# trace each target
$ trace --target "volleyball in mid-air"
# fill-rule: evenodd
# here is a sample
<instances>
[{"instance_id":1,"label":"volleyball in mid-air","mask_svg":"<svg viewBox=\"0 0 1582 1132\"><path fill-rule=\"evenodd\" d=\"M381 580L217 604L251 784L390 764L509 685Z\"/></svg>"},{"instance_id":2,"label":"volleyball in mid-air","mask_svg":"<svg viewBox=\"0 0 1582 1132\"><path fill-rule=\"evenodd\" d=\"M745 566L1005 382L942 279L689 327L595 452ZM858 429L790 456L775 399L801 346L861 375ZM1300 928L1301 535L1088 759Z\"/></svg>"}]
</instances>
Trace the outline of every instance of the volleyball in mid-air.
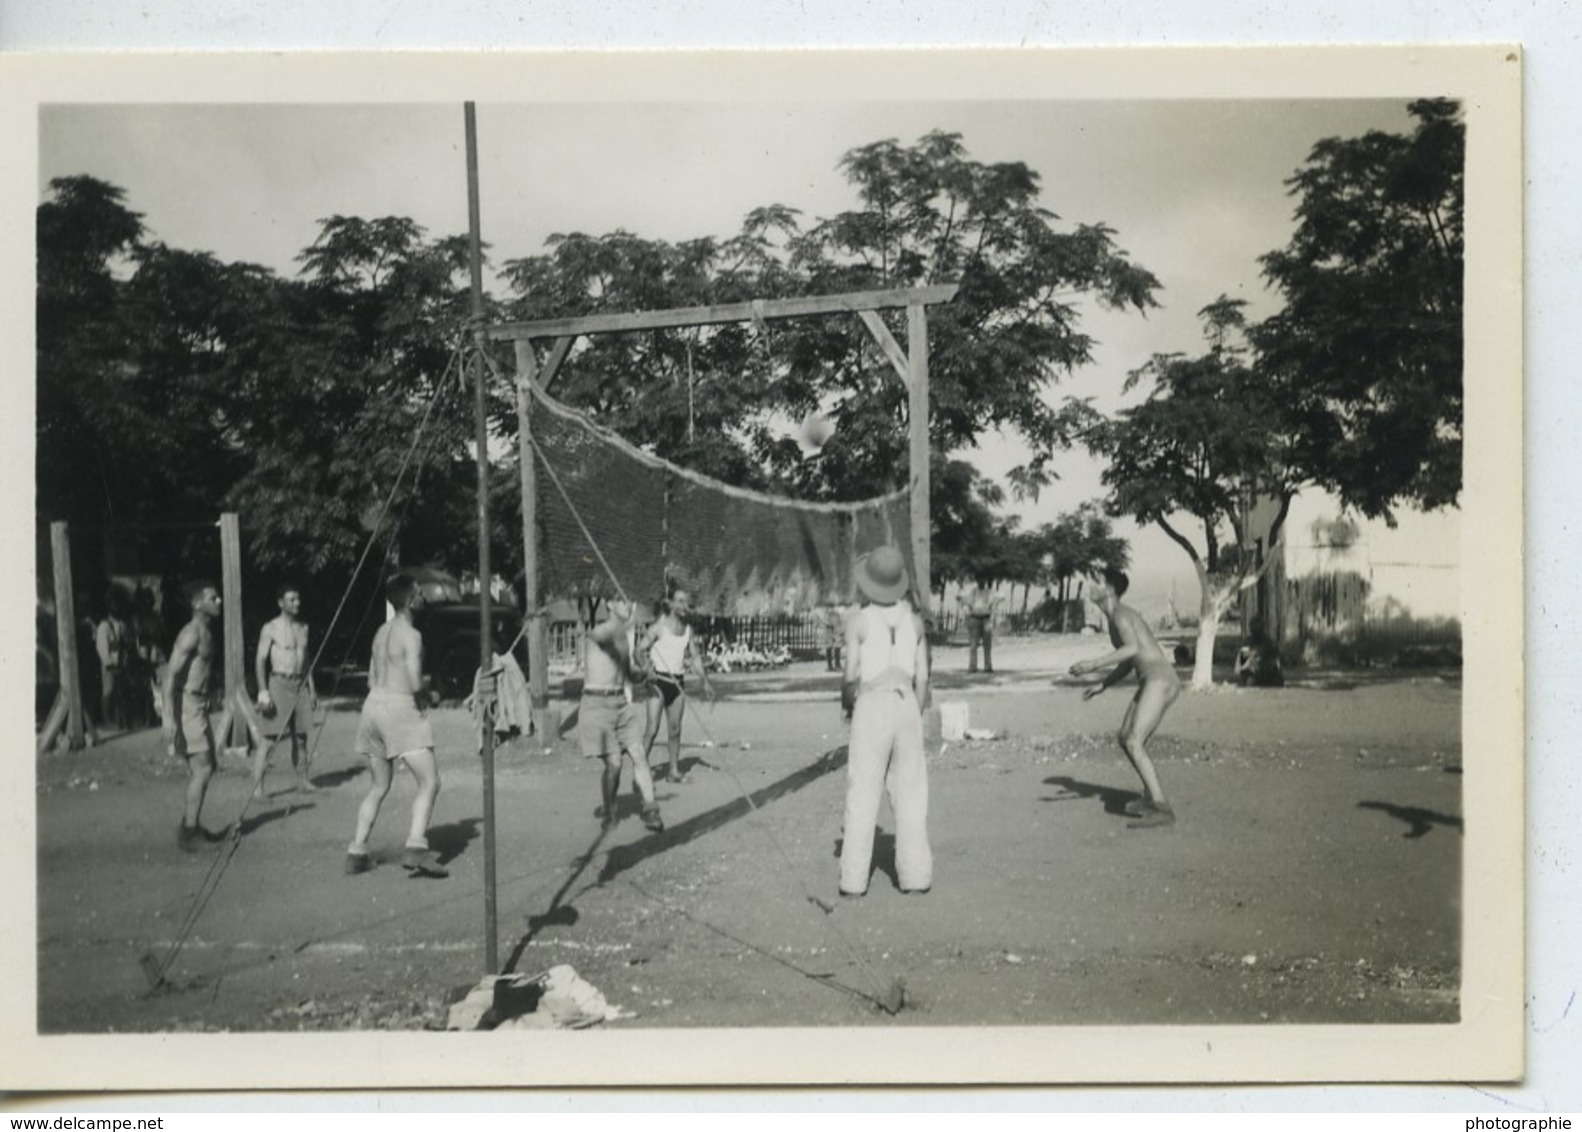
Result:
<instances>
[{"instance_id":1,"label":"volleyball in mid-air","mask_svg":"<svg viewBox=\"0 0 1582 1132\"><path fill-rule=\"evenodd\" d=\"M835 430L834 422L822 412L815 410L804 419L799 430L799 437L806 445L816 450L822 448L832 436Z\"/></svg>"}]
</instances>

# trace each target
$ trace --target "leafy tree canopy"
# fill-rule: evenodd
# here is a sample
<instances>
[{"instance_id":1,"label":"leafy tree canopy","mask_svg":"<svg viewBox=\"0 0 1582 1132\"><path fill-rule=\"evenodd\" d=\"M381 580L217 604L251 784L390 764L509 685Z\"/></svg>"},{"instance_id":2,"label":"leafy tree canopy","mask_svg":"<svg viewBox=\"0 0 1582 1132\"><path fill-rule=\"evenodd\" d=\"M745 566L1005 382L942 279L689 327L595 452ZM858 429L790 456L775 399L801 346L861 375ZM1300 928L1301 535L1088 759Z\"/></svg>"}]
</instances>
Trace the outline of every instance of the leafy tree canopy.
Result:
<instances>
[{"instance_id":1,"label":"leafy tree canopy","mask_svg":"<svg viewBox=\"0 0 1582 1132\"><path fill-rule=\"evenodd\" d=\"M1367 516L1388 518L1399 503L1431 509L1454 505L1460 494L1463 417L1463 230L1465 138L1457 103L1433 98L1409 104L1417 125L1408 136L1377 131L1353 138L1321 140L1288 183L1297 201L1297 229L1287 246L1262 258L1264 274L1284 298L1284 310L1253 330L1261 366L1292 411L1297 461L1317 484Z\"/></svg>"},{"instance_id":2,"label":"leafy tree canopy","mask_svg":"<svg viewBox=\"0 0 1582 1132\"><path fill-rule=\"evenodd\" d=\"M1049 457L1069 444L1084 417L1074 406L1051 407L1044 395L1061 377L1091 360L1092 341L1081 331L1080 304L1147 310L1158 281L1119 250L1112 230L1099 223L1066 228L1041 204L1039 175L1022 163L985 164L970 159L959 135L934 131L908 147L889 139L852 150L840 162L860 207L810 222L784 204L755 209L734 237L668 244L619 231L600 237L576 233L555 236L543 255L506 261L515 317L532 319L607 311L639 310L960 281L957 300L930 310L931 442L946 457L998 426L1021 436L1036 455L1011 478L1024 491L1049 482ZM556 394L599 413L618 431L665 456L714 475L820 498L858 498L901 485L907 461L906 392L857 319L844 316L675 332L598 336L576 354ZM795 419L820 406L829 408L838 428L818 460L809 461L769 426L773 413ZM905 343L902 321L892 315L891 332Z\"/></svg>"},{"instance_id":3,"label":"leafy tree canopy","mask_svg":"<svg viewBox=\"0 0 1582 1132\"><path fill-rule=\"evenodd\" d=\"M242 511L256 562L307 572L349 569L425 418L423 450L409 470L400 551L403 561L448 560L471 546L471 418L458 401L457 348L469 339L466 239L432 237L407 217L327 216L294 278L151 240L120 189L87 176L56 179L39 211L38 513L43 516L131 525L208 520L224 508ZM1158 282L1123 253L1104 224L1065 225L1041 204L1039 175L1024 164L973 161L958 135L935 131L909 146L886 140L850 151L840 164L856 195L854 208L816 221L778 203L752 210L734 236L668 243L625 232L556 235L541 254L505 262L510 302L486 301L490 320L647 309L960 281L959 299L931 311L931 440L938 472L936 540L945 577L983 567L966 561L972 539L992 530L1003 489L972 477L951 455L994 427L1022 436L1036 455L1009 482L1030 492L1049 479L1047 461L1085 421L1080 405L1051 406L1050 387L1092 357L1079 313L1085 304L1146 311ZM585 339L556 390L649 450L728 481L820 498L864 498L901 485L907 464L906 392L857 319L844 316ZM817 459L807 459L777 424L819 407L830 410L838 428ZM513 468L497 472L497 560L505 570L518 565ZM488 412L497 439L509 442L517 425L508 389L494 385Z\"/></svg>"}]
</instances>

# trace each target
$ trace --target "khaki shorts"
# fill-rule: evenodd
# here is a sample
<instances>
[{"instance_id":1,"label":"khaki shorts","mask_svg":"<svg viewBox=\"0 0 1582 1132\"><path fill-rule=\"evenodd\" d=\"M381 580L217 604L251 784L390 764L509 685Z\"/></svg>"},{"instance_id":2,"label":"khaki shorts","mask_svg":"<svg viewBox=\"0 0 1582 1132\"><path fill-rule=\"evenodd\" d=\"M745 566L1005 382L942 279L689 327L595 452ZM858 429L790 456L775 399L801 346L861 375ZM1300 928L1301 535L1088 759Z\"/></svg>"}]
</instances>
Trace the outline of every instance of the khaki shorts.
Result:
<instances>
[{"instance_id":1,"label":"khaki shorts","mask_svg":"<svg viewBox=\"0 0 1582 1132\"><path fill-rule=\"evenodd\" d=\"M265 720L266 729L272 727L275 735L305 734L312 710L312 698L305 677L287 676L271 674L269 680L269 693L274 706L274 715Z\"/></svg>"},{"instance_id":2,"label":"khaki shorts","mask_svg":"<svg viewBox=\"0 0 1582 1132\"><path fill-rule=\"evenodd\" d=\"M377 688L371 691L364 705L354 745L356 753L392 760L425 750L432 751L435 745L432 729L426 713L419 710L412 694Z\"/></svg>"},{"instance_id":3,"label":"khaki shorts","mask_svg":"<svg viewBox=\"0 0 1582 1132\"><path fill-rule=\"evenodd\" d=\"M619 757L623 750L634 758L642 757L644 748L646 713L636 704L628 703L623 695L593 695L583 694L579 706L578 735L582 753L586 757Z\"/></svg>"},{"instance_id":4,"label":"khaki shorts","mask_svg":"<svg viewBox=\"0 0 1582 1132\"><path fill-rule=\"evenodd\" d=\"M174 742L176 754L185 759L201 753L213 760L215 747L206 699L191 693L179 694L180 718Z\"/></svg>"}]
</instances>

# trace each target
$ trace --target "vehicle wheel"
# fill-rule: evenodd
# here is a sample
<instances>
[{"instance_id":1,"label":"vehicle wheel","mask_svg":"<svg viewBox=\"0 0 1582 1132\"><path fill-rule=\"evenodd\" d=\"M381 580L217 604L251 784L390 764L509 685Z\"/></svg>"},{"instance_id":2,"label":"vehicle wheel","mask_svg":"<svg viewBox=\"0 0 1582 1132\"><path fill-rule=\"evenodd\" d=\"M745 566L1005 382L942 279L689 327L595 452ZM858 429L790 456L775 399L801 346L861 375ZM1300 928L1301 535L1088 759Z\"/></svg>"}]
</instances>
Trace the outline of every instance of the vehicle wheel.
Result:
<instances>
[{"instance_id":1,"label":"vehicle wheel","mask_svg":"<svg viewBox=\"0 0 1582 1132\"><path fill-rule=\"evenodd\" d=\"M471 694L473 679L479 662L477 653L462 647L453 647L443 657L433 673L433 686L444 700L461 700Z\"/></svg>"}]
</instances>

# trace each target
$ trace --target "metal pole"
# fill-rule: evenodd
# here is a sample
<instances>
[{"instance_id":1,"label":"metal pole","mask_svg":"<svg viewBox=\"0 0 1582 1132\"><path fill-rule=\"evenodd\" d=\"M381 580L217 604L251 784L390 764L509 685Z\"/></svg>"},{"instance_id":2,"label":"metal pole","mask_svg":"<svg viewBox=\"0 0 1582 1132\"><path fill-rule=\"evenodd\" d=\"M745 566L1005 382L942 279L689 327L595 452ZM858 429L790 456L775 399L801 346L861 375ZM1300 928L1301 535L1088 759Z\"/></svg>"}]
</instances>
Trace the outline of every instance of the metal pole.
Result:
<instances>
[{"instance_id":1,"label":"metal pole","mask_svg":"<svg viewBox=\"0 0 1582 1132\"><path fill-rule=\"evenodd\" d=\"M490 531L488 500L488 480L487 419L482 351L488 346L483 327L482 257L475 106L470 100L464 104L468 197L470 265L474 344L473 365L475 396L475 436L478 476L477 483L480 668L485 673L491 669L493 658L491 592ZM480 740L483 770L483 800L485 915L485 975L498 974L496 883L496 836L493 726L487 719L482 723Z\"/></svg>"}]
</instances>

